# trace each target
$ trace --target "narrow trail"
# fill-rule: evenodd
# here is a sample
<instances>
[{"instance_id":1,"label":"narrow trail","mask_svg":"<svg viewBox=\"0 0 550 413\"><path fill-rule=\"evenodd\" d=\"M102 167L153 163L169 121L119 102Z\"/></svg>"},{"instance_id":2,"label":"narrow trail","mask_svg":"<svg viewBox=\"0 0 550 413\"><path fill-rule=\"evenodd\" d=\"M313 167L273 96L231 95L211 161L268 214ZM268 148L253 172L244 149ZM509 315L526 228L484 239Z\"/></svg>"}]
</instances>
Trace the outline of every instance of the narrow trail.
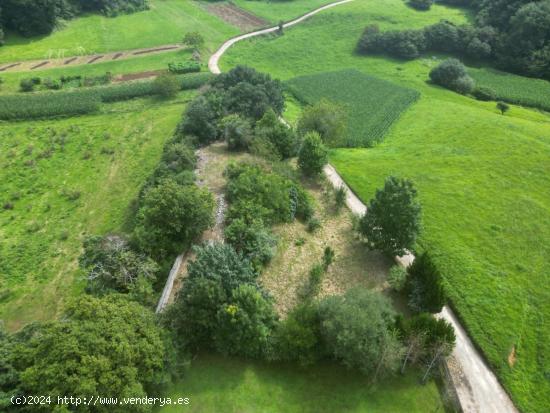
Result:
<instances>
[{"instance_id":1,"label":"narrow trail","mask_svg":"<svg viewBox=\"0 0 550 413\"><path fill-rule=\"evenodd\" d=\"M450 308L446 305L437 317L443 318L453 325L456 335L456 346L453 352L446 362L462 408L465 413L519 413L496 377L474 345ZM334 187L345 187L347 191L346 204L353 213L363 216L367 211L367 207L351 190L337 172L333 166L329 164L325 168L324 172ZM271 33L278 31L278 26L268 28L241 35L228 40L210 57L208 65L210 71L215 74L221 73L219 66L219 60L228 49L238 42L246 39ZM355 0L342 0L318 8L302 16L284 24L284 29L293 26L322 11L348 3ZM396 257L396 261L405 267L411 264L415 258L411 253L402 257Z\"/></svg>"}]
</instances>

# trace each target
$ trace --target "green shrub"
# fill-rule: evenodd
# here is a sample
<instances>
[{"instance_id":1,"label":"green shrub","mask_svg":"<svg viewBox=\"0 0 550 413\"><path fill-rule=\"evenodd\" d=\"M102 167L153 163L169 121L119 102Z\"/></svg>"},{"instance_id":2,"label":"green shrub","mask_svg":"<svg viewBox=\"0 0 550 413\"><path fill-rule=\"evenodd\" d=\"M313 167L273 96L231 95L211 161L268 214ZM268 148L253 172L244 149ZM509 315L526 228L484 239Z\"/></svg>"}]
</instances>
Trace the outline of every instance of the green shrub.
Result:
<instances>
[{"instance_id":1,"label":"green shrub","mask_svg":"<svg viewBox=\"0 0 550 413\"><path fill-rule=\"evenodd\" d=\"M298 143L295 133L291 128L282 123L273 110L269 109L264 115L256 124L255 131L256 139L263 141L269 141L276 150L277 155L274 155L273 157L285 159L292 157L296 154Z\"/></svg>"},{"instance_id":2,"label":"green shrub","mask_svg":"<svg viewBox=\"0 0 550 413\"><path fill-rule=\"evenodd\" d=\"M153 81L152 86L152 93L162 98L172 98L177 95L177 94L180 89L180 85L178 79L172 75L164 74L159 76Z\"/></svg>"},{"instance_id":3,"label":"green shrub","mask_svg":"<svg viewBox=\"0 0 550 413\"><path fill-rule=\"evenodd\" d=\"M429 10L434 2L434 0L409 0L409 4L415 9L424 11Z\"/></svg>"},{"instance_id":4,"label":"green shrub","mask_svg":"<svg viewBox=\"0 0 550 413\"><path fill-rule=\"evenodd\" d=\"M250 223L241 218L232 220L226 227L224 231L224 237L227 243L233 246L236 251L240 252L251 261L256 268L269 262L274 255L277 242L275 238L268 229L264 227L261 221L257 220Z\"/></svg>"},{"instance_id":5,"label":"green shrub","mask_svg":"<svg viewBox=\"0 0 550 413\"><path fill-rule=\"evenodd\" d=\"M330 246L326 246L324 250L323 257L323 267L326 272L330 266L334 261L335 257L335 252Z\"/></svg>"},{"instance_id":6,"label":"green shrub","mask_svg":"<svg viewBox=\"0 0 550 413\"><path fill-rule=\"evenodd\" d=\"M226 141L229 150L247 150L253 136L252 128L249 121L235 114L224 117L219 123L220 137Z\"/></svg>"},{"instance_id":7,"label":"green shrub","mask_svg":"<svg viewBox=\"0 0 550 413\"><path fill-rule=\"evenodd\" d=\"M321 222L318 218L314 217L311 217L307 222L307 231L311 233L312 233L318 230L321 226Z\"/></svg>"},{"instance_id":8,"label":"green shrub","mask_svg":"<svg viewBox=\"0 0 550 413\"><path fill-rule=\"evenodd\" d=\"M472 93L475 98L482 101L493 101L497 99L496 93L493 89L486 87L480 86L482 87L477 87Z\"/></svg>"},{"instance_id":9,"label":"green shrub","mask_svg":"<svg viewBox=\"0 0 550 413\"><path fill-rule=\"evenodd\" d=\"M466 94L472 92L475 86L475 82L473 80L468 74L464 65L458 60L453 58L449 58L440 63L439 65L431 70L429 75L431 80L435 83L439 85L462 94Z\"/></svg>"},{"instance_id":10,"label":"green shrub","mask_svg":"<svg viewBox=\"0 0 550 413\"><path fill-rule=\"evenodd\" d=\"M171 73L178 74L183 74L196 72L200 72L201 68L200 63L193 61L186 61L188 62L169 63L168 68Z\"/></svg>"},{"instance_id":11,"label":"green shrub","mask_svg":"<svg viewBox=\"0 0 550 413\"><path fill-rule=\"evenodd\" d=\"M31 79L22 79L20 82L20 91L23 92L30 92L34 90L35 85L32 81Z\"/></svg>"},{"instance_id":12,"label":"green shrub","mask_svg":"<svg viewBox=\"0 0 550 413\"><path fill-rule=\"evenodd\" d=\"M399 292L403 289L407 280L407 272L406 268L400 265L393 265L390 269L388 276L388 282L392 289Z\"/></svg>"},{"instance_id":13,"label":"green shrub","mask_svg":"<svg viewBox=\"0 0 550 413\"><path fill-rule=\"evenodd\" d=\"M442 277L438 269L427 252L417 257L408 269L407 290L409 294L409 306L413 311L437 313L441 311L446 301L446 295L444 290Z\"/></svg>"},{"instance_id":14,"label":"green shrub","mask_svg":"<svg viewBox=\"0 0 550 413\"><path fill-rule=\"evenodd\" d=\"M302 172L304 174L308 176L317 176L321 174L325 165L328 163L328 150L323 144L319 134L316 132L309 132L304 136L301 148L300 148L298 155L298 166Z\"/></svg>"},{"instance_id":15,"label":"green shrub","mask_svg":"<svg viewBox=\"0 0 550 413\"><path fill-rule=\"evenodd\" d=\"M336 210L339 211L345 204L347 196L347 191L346 187L344 185L340 186L334 190L334 195Z\"/></svg>"}]
</instances>

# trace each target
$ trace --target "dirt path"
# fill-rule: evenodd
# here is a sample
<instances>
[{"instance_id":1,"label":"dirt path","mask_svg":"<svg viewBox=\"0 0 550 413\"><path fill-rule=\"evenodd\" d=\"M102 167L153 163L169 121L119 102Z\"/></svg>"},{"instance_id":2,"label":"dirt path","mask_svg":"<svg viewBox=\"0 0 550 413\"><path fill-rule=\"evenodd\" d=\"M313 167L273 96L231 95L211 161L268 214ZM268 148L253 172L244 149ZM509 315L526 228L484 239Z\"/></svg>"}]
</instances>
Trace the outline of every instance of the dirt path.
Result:
<instances>
[{"instance_id":1,"label":"dirt path","mask_svg":"<svg viewBox=\"0 0 550 413\"><path fill-rule=\"evenodd\" d=\"M447 362L458 396L464 412L489 413L514 413L518 412L508 395L498 381L496 377L472 343L467 334L450 308L445 306L442 311L437 317L443 318L453 325L456 335L456 347ZM344 186L347 190L347 196L346 203L350 210L359 215L367 213L367 208L362 202L351 190L331 165L326 165L325 174L334 187ZM411 253L402 257L396 257L396 261L405 266L411 265L415 258Z\"/></svg>"},{"instance_id":2,"label":"dirt path","mask_svg":"<svg viewBox=\"0 0 550 413\"><path fill-rule=\"evenodd\" d=\"M62 57L64 56L47 58L36 60L31 60L18 62L4 63L0 64L0 73L31 71L42 69L47 69L94 64L117 60L123 60L134 57L170 52L180 50L185 47L180 44L173 44L169 45L163 45L151 48L146 48L112 52L108 53L78 56Z\"/></svg>"}]
</instances>

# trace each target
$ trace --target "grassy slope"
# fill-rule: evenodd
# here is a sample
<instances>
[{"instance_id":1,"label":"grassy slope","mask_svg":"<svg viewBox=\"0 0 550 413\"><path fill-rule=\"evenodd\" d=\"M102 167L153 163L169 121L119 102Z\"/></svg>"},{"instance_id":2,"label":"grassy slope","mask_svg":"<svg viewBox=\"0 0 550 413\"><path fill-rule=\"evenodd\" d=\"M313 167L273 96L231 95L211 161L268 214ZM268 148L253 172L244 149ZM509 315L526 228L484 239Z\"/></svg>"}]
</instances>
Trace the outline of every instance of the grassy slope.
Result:
<instances>
[{"instance_id":1,"label":"grassy slope","mask_svg":"<svg viewBox=\"0 0 550 413\"><path fill-rule=\"evenodd\" d=\"M474 339L479 344L520 407L526 411L543 411L549 402L550 387L543 374L550 372L547 356L550 352L547 337L550 296L542 287L549 284L548 245L541 241L550 237L550 204L547 190L550 185L549 154L550 116L515 106L506 117L498 115L493 103L482 103L427 84L428 72L437 62L430 58L406 62L379 57L361 57L353 55L353 48L366 23L378 23L382 29L421 27L443 18L464 22L460 10L437 7L426 13L415 12L398 0L357 2L324 13L287 32L283 37L251 40L235 46L222 61L224 71L242 61L285 80L301 74L352 68L419 90L422 95L421 100L407 111L390 132L383 144L373 150L339 150L332 154L333 162L359 195L367 201L389 173L410 177L418 184L424 208L425 229L420 245L433 251L445 274L451 296ZM516 345L516 363L513 369L508 366L508 355Z\"/></svg>"},{"instance_id":2,"label":"grassy slope","mask_svg":"<svg viewBox=\"0 0 550 413\"><path fill-rule=\"evenodd\" d=\"M374 387L370 386L367 378L338 366L328 363L304 369L294 366L258 363L209 355L203 355L194 362L183 380L172 387L166 396L174 398L190 397L190 406L166 406L157 411L164 413L187 411L205 413L213 412L236 413L260 412L264 413L277 412L293 413L350 412L381 413L392 412L423 413L442 410L441 401L435 385L432 381L423 387L418 385L417 377L413 374L397 377L381 383Z\"/></svg>"},{"instance_id":3,"label":"grassy slope","mask_svg":"<svg viewBox=\"0 0 550 413\"><path fill-rule=\"evenodd\" d=\"M77 281L77 261L84 233L101 233L120 230L129 207L143 182L158 161L164 142L170 138L181 115L186 94L182 94L178 100L164 103L141 100L106 106L103 114L67 119L12 123L0 123L0 191L2 204L10 200L15 205L13 210L0 210L0 319L4 319L10 329L15 329L27 322L48 319L54 316L65 298L78 293L83 285ZM62 195L64 191L80 191L81 197L74 202ZM39 159L39 154L49 148L54 148L50 158ZM104 148L115 150L113 155L104 154ZM63 150L59 142L60 136L66 141ZM36 165L29 167L24 164L33 159ZM90 159L83 159L86 152Z\"/></svg>"},{"instance_id":4,"label":"grassy slope","mask_svg":"<svg viewBox=\"0 0 550 413\"><path fill-rule=\"evenodd\" d=\"M232 0L236 5L272 23L277 23L282 20L287 21L304 14L323 5L336 1L337 0L304 0L282 1L261 1L239 0Z\"/></svg>"},{"instance_id":5,"label":"grassy slope","mask_svg":"<svg viewBox=\"0 0 550 413\"><path fill-rule=\"evenodd\" d=\"M64 51L65 56L75 55L80 51L89 54L155 46L180 42L185 32L198 30L206 40L205 47L211 51L229 37L238 34L239 30L207 12L195 2L187 0L150 0L151 10L110 18L97 15L88 15L67 22L65 27L48 36L28 39L10 34L6 39L6 44L0 48L0 62L5 62L45 58L50 52L54 58L60 51Z\"/></svg>"}]
</instances>

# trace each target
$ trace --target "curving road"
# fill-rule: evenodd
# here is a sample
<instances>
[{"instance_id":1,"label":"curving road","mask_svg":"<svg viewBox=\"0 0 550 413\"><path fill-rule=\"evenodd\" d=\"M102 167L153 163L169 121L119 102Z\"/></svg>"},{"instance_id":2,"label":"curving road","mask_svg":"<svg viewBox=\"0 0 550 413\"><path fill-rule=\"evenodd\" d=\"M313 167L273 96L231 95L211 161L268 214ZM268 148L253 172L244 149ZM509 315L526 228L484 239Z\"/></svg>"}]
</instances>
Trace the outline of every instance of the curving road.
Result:
<instances>
[{"instance_id":1,"label":"curving road","mask_svg":"<svg viewBox=\"0 0 550 413\"><path fill-rule=\"evenodd\" d=\"M452 354L447 360L447 365L461 405L464 413L519 413L510 398L473 344L451 309L446 306L437 316L443 318L453 325L456 335L456 346ZM346 204L353 213L361 215L367 212L367 208L363 203L350 189L332 166L327 164L324 172L333 186L338 187L344 186L347 190ZM210 57L208 65L210 71L215 74L221 73L219 66L219 60L230 47L239 41L277 31L278 27L276 26L238 36L228 40ZM284 28L291 27L324 10L347 3L354 0L342 0L323 6L308 13L283 25ZM414 261L412 253L402 257L396 257L397 262L406 267Z\"/></svg>"}]
</instances>

